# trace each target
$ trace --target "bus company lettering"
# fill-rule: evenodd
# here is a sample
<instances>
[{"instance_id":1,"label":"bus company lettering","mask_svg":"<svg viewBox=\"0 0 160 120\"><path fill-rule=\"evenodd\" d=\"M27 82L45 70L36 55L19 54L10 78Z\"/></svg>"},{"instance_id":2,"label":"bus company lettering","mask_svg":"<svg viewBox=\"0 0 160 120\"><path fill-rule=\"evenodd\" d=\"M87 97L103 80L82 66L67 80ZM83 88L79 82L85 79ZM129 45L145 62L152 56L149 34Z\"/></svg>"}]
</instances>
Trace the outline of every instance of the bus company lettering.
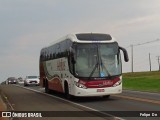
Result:
<instances>
[{"instance_id":1,"label":"bus company lettering","mask_svg":"<svg viewBox=\"0 0 160 120\"><path fill-rule=\"evenodd\" d=\"M112 85L114 83L111 81L105 81L104 80L103 85Z\"/></svg>"},{"instance_id":2,"label":"bus company lettering","mask_svg":"<svg viewBox=\"0 0 160 120\"><path fill-rule=\"evenodd\" d=\"M63 60L61 59L57 61L57 70L61 71L65 70L65 61L61 61Z\"/></svg>"}]
</instances>

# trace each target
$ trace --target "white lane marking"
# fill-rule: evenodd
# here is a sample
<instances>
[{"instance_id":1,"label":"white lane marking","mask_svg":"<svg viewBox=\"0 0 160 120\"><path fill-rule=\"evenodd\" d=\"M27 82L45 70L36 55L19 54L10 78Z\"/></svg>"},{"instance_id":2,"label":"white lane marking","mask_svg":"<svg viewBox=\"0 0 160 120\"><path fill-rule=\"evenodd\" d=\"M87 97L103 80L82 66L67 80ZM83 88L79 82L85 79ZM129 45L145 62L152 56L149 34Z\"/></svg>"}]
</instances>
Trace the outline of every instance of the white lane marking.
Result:
<instances>
[{"instance_id":1,"label":"white lane marking","mask_svg":"<svg viewBox=\"0 0 160 120\"><path fill-rule=\"evenodd\" d=\"M38 93L46 95L54 98L59 99L63 101L68 102L68 103L76 105L86 109L90 109L89 110L97 112L104 115L105 116L109 116L114 118L114 120L125 120L123 118L117 117L110 114L105 113L92 108L79 104L65 99L52 95L45 93L42 92L37 90L25 87L18 85L14 85L25 89L27 89L35 92L39 92Z\"/></svg>"}]
</instances>

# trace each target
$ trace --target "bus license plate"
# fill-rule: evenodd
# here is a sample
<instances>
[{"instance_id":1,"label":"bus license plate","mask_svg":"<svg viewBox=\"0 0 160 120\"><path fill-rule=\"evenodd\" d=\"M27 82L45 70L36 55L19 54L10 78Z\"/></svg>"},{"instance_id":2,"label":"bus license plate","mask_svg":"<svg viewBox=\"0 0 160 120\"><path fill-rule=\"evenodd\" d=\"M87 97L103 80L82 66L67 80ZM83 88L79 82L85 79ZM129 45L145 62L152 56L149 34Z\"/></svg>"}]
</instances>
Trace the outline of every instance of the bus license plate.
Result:
<instances>
[{"instance_id":1,"label":"bus license plate","mask_svg":"<svg viewBox=\"0 0 160 120\"><path fill-rule=\"evenodd\" d=\"M105 92L105 90L103 89L97 89L97 92Z\"/></svg>"}]
</instances>

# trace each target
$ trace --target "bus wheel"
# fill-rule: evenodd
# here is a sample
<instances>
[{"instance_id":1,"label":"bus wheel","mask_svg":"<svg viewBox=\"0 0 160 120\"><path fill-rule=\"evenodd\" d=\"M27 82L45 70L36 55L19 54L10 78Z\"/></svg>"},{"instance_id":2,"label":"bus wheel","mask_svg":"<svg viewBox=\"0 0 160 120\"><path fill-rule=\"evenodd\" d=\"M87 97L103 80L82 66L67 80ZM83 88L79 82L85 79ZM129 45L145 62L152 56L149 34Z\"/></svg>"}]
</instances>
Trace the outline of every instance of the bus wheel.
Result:
<instances>
[{"instance_id":1,"label":"bus wheel","mask_svg":"<svg viewBox=\"0 0 160 120\"><path fill-rule=\"evenodd\" d=\"M65 83L65 98L70 99L71 99L71 95L69 93L68 83L66 81Z\"/></svg>"},{"instance_id":2,"label":"bus wheel","mask_svg":"<svg viewBox=\"0 0 160 120\"><path fill-rule=\"evenodd\" d=\"M50 91L48 87L48 82L49 81L45 80L45 93L50 93Z\"/></svg>"},{"instance_id":3,"label":"bus wheel","mask_svg":"<svg viewBox=\"0 0 160 120\"><path fill-rule=\"evenodd\" d=\"M101 97L108 99L110 96L111 95L105 95Z\"/></svg>"}]
</instances>

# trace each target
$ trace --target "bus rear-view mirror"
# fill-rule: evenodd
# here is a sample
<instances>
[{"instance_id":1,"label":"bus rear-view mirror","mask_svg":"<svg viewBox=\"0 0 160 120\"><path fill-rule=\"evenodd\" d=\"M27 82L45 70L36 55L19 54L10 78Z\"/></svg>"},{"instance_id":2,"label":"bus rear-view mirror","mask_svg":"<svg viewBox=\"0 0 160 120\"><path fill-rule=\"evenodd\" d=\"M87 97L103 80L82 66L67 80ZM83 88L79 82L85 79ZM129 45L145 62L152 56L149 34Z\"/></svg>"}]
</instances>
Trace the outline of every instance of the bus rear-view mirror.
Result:
<instances>
[{"instance_id":1,"label":"bus rear-view mirror","mask_svg":"<svg viewBox=\"0 0 160 120\"><path fill-rule=\"evenodd\" d=\"M125 63L126 62L130 61L129 60L128 54L126 49L122 47L119 47L119 49L123 51Z\"/></svg>"}]
</instances>

